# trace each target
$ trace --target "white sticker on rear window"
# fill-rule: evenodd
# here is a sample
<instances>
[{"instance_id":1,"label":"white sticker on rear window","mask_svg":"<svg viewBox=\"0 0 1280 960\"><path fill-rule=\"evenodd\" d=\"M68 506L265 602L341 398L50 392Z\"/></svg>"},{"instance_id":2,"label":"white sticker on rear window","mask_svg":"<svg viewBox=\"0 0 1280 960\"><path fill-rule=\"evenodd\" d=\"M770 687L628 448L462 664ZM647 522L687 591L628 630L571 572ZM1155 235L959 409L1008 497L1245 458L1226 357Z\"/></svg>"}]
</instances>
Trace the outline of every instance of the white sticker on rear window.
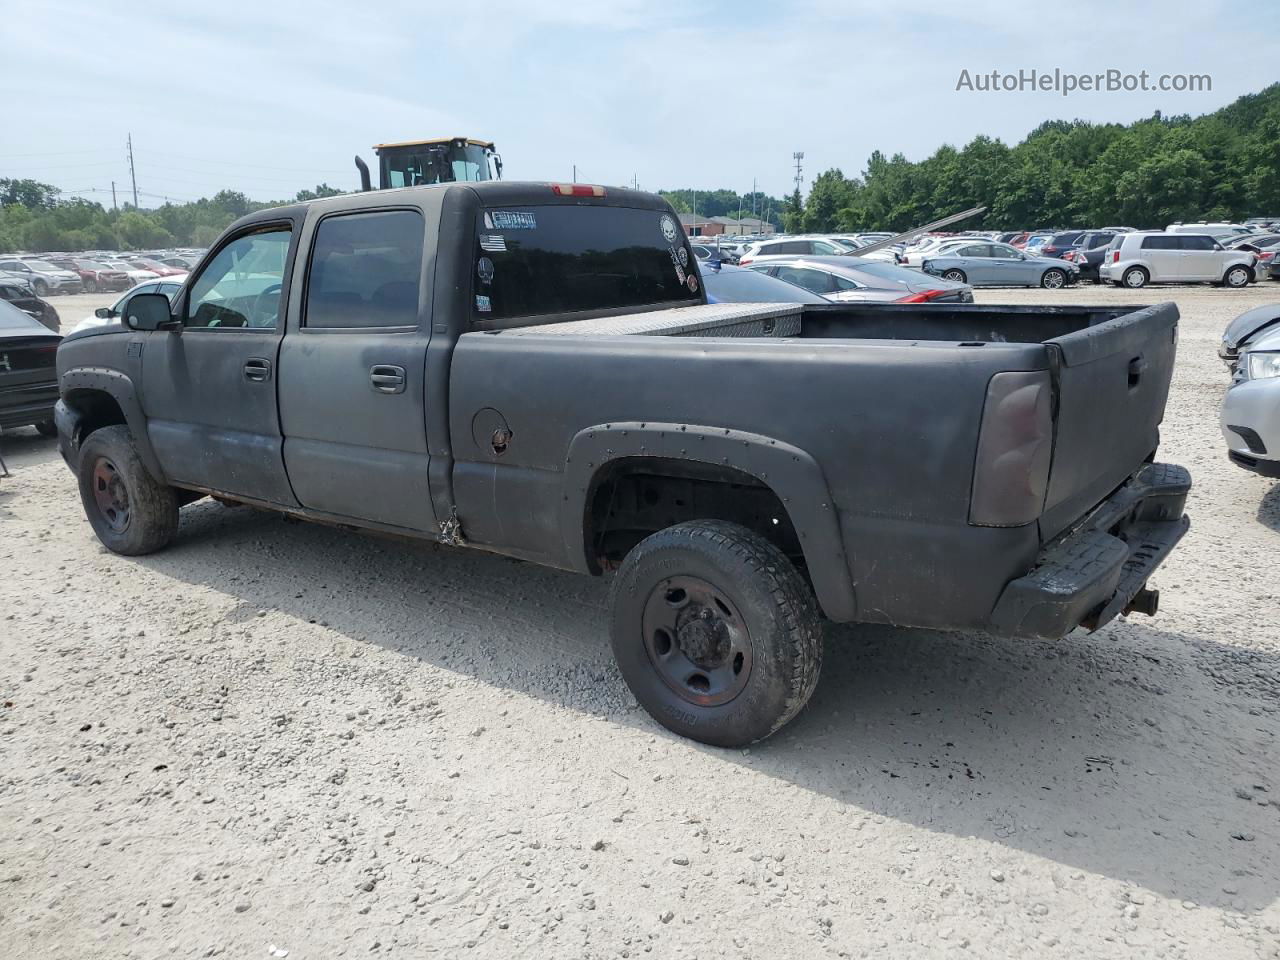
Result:
<instances>
[{"instance_id":1,"label":"white sticker on rear window","mask_svg":"<svg viewBox=\"0 0 1280 960\"><path fill-rule=\"evenodd\" d=\"M674 220L670 215L663 215L660 223L662 234L669 244L674 242L677 235L678 229Z\"/></svg>"},{"instance_id":2,"label":"white sticker on rear window","mask_svg":"<svg viewBox=\"0 0 1280 960\"><path fill-rule=\"evenodd\" d=\"M493 211L487 216L491 216L494 229L518 230L523 229L536 229L537 225L535 213L525 211Z\"/></svg>"},{"instance_id":3,"label":"white sticker on rear window","mask_svg":"<svg viewBox=\"0 0 1280 960\"><path fill-rule=\"evenodd\" d=\"M504 236L496 235L480 234L480 245L482 249L488 252L506 252L507 248Z\"/></svg>"},{"instance_id":4,"label":"white sticker on rear window","mask_svg":"<svg viewBox=\"0 0 1280 960\"><path fill-rule=\"evenodd\" d=\"M492 309L490 297L485 295L475 295L475 301L477 312L491 312Z\"/></svg>"}]
</instances>

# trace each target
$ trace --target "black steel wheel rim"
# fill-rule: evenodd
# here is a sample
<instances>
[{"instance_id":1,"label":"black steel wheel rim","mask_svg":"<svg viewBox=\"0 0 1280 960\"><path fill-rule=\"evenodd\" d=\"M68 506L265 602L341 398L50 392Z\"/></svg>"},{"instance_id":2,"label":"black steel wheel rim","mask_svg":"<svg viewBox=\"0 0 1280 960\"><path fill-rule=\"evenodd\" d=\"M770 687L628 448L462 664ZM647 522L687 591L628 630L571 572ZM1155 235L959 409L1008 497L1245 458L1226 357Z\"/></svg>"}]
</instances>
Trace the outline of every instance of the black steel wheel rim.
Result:
<instances>
[{"instance_id":1,"label":"black steel wheel rim","mask_svg":"<svg viewBox=\"0 0 1280 960\"><path fill-rule=\"evenodd\" d=\"M651 591L642 612L642 629L646 651L655 670L670 690L690 704L707 707L727 703L740 694L748 682L752 664L752 642L746 622L728 595L701 578L682 575L661 580Z\"/></svg>"},{"instance_id":2,"label":"black steel wheel rim","mask_svg":"<svg viewBox=\"0 0 1280 960\"><path fill-rule=\"evenodd\" d=\"M130 512L128 492L123 480L114 464L106 457L98 457L94 464L92 475L92 486L95 503L102 519L114 533L121 533L127 529L130 521Z\"/></svg>"}]
</instances>

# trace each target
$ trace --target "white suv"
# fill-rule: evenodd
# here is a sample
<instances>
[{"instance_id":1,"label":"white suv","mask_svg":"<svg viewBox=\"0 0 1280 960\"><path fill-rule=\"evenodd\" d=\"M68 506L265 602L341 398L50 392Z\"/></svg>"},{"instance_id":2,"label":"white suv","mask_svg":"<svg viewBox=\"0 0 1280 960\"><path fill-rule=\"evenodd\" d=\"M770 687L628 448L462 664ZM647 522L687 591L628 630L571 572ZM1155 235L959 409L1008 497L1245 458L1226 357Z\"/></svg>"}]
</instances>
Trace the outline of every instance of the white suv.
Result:
<instances>
[{"instance_id":1,"label":"white suv","mask_svg":"<svg viewBox=\"0 0 1280 960\"><path fill-rule=\"evenodd\" d=\"M1101 278L1131 288L1141 288L1152 282L1171 282L1175 283L1212 282L1235 288L1244 287L1255 279L1256 255L1245 251L1227 250L1211 236L1201 234L1158 232L1135 232L1117 235L1106 251L1100 270Z\"/></svg>"}]
</instances>

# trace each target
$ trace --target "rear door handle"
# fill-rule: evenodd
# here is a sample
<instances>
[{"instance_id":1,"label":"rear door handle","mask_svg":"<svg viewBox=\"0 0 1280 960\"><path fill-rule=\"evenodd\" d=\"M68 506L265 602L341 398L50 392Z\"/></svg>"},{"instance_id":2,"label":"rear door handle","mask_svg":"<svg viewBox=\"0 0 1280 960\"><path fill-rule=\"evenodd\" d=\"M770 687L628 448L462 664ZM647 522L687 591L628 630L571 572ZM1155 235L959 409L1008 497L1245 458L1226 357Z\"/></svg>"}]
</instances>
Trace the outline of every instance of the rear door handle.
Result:
<instances>
[{"instance_id":1,"label":"rear door handle","mask_svg":"<svg viewBox=\"0 0 1280 960\"><path fill-rule=\"evenodd\" d=\"M271 362L264 358L249 358L246 362L243 369L245 378L251 381L260 382L268 380L271 374Z\"/></svg>"},{"instance_id":2,"label":"rear door handle","mask_svg":"<svg viewBox=\"0 0 1280 960\"><path fill-rule=\"evenodd\" d=\"M389 394L404 393L406 377L404 368L400 366L387 364L381 364L370 367L370 380L374 389L379 392Z\"/></svg>"}]
</instances>

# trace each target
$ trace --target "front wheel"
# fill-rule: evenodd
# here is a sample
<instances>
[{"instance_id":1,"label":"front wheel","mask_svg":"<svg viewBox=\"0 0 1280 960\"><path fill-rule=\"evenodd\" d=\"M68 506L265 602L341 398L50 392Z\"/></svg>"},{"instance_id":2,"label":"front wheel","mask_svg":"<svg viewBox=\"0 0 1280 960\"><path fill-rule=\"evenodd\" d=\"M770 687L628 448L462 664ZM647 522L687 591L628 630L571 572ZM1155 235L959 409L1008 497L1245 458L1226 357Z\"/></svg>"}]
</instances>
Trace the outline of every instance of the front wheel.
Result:
<instances>
[{"instance_id":1,"label":"front wheel","mask_svg":"<svg viewBox=\"0 0 1280 960\"><path fill-rule=\"evenodd\" d=\"M81 499L87 518L101 542L114 552L126 555L140 555L160 550L172 540L178 527L178 504L173 488L156 480L147 469L136 451L130 430L121 424L98 429L90 435L81 448L78 476Z\"/></svg>"},{"instance_id":2,"label":"front wheel","mask_svg":"<svg viewBox=\"0 0 1280 960\"><path fill-rule=\"evenodd\" d=\"M99 288L96 279L86 279L84 282L84 292L89 293L97 293Z\"/></svg>"},{"instance_id":3,"label":"front wheel","mask_svg":"<svg viewBox=\"0 0 1280 960\"><path fill-rule=\"evenodd\" d=\"M1065 286L1067 282L1067 276L1064 270L1056 268L1050 268L1043 273L1041 280L1041 287L1049 289L1059 289Z\"/></svg>"},{"instance_id":4,"label":"front wheel","mask_svg":"<svg viewBox=\"0 0 1280 960\"><path fill-rule=\"evenodd\" d=\"M35 294L40 297L46 297L49 293L49 288L48 284L44 279L37 278L32 281L32 287Z\"/></svg>"},{"instance_id":5,"label":"front wheel","mask_svg":"<svg viewBox=\"0 0 1280 960\"><path fill-rule=\"evenodd\" d=\"M821 629L813 596L797 569L775 545L745 527L722 521L693 521L674 526L647 537L626 556L611 589L611 637L614 654L625 681L642 706L663 726L690 739L721 747L741 747L767 737L792 719L807 702L817 684L822 658Z\"/></svg>"},{"instance_id":6,"label":"front wheel","mask_svg":"<svg viewBox=\"0 0 1280 960\"><path fill-rule=\"evenodd\" d=\"M942 279L949 281L961 283L967 282L967 278L963 271L956 269L951 269L946 271L942 275Z\"/></svg>"}]
</instances>

